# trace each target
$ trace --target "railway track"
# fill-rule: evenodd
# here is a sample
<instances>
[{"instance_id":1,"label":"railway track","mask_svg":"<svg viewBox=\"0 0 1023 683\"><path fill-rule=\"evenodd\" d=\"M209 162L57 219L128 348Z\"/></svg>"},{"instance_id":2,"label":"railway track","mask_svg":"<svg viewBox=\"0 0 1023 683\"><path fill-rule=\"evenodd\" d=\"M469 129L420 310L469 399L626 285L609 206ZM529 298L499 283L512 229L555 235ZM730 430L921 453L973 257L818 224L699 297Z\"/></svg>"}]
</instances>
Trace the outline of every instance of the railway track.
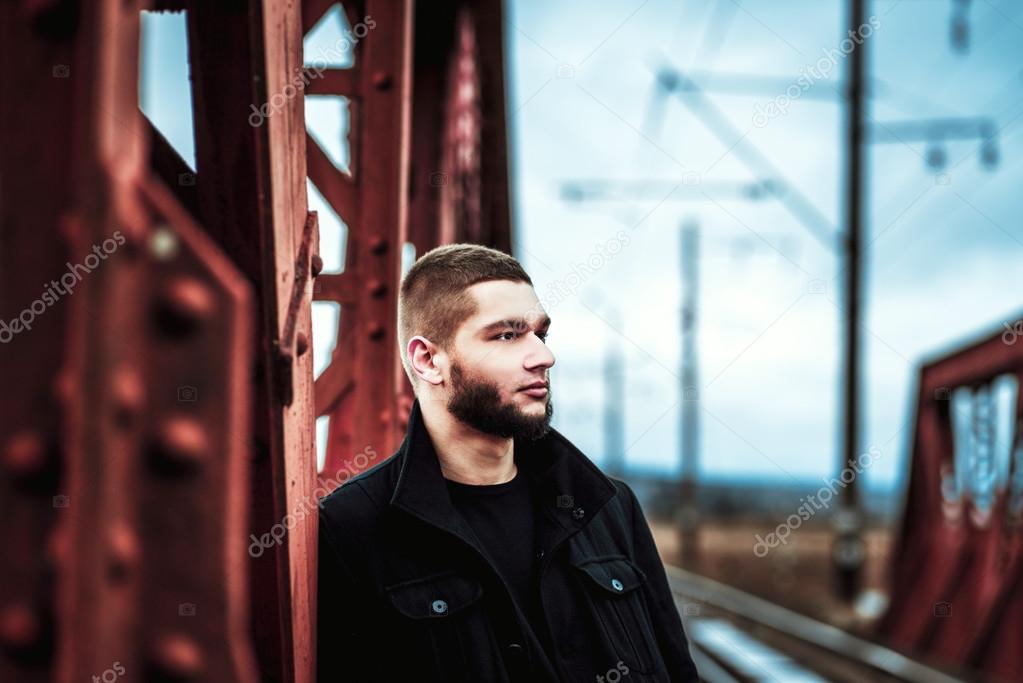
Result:
<instances>
[{"instance_id":1,"label":"railway track","mask_svg":"<svg viewBox=\"0 0 1023 683\"><path fill-rule=\"evenodd\" d=\"M896 651L721 583L669 565L666 570L676 604L685 622L693 657L704 681L708 683L744 683L756 681L777 681L783 683L808 683L831 682L842 683L891 682L930 683L981 683L982 679L962 673L955 674L923 664Z\"/></svg>"}]
</instances>

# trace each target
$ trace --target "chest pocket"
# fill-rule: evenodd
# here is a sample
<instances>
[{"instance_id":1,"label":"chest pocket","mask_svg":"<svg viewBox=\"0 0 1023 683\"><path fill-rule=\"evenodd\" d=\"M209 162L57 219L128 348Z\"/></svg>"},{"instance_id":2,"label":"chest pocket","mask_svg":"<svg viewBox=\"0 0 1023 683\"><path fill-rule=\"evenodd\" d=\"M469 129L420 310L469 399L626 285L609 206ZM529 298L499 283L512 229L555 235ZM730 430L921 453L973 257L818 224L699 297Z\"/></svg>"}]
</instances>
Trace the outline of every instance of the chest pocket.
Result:
<instances>
[{"instance_id":1,"label":"chest pocket","mask_svg":"<svg viewBox=\"0 0 1023 683\"><path fill-rule=\"evenodd\" d=\"M398 612L411 619L443 619L452 617L475 603L482 597L482 587L479 581L451 572L412 580L389 586L386 591L393 605Z\"/></svg>"},{"instance_id":2,"label":"chest pocket","mask_svg":"<svg viewBox=\"0 0 1023 683\"><path fill-rule=\"evenodd\" d=\"M401 655L415 661L406 662L407 668L416 671L418 679L442 681L475 681L481 670L496 657L496 639L493 635L493 629L483 607L483 586L477 579L450 571L389 586L384 589L396 613L395 617L407 648Z\"/></svg>"},{"instance_id":3,"label":"chest pocket","mask_svg":"<svg viewBox=\"0 0 1023 683\"><path fill-rule=\"evenodd\" d=\"M645 592L646 577L640 568L625 556L607 556L574 560L572 563L586 589L594 616L601 626L610 645L619 655L623 663L643 673L654 673L659 656L646 603Z\"/></svg>"}]
</instances>

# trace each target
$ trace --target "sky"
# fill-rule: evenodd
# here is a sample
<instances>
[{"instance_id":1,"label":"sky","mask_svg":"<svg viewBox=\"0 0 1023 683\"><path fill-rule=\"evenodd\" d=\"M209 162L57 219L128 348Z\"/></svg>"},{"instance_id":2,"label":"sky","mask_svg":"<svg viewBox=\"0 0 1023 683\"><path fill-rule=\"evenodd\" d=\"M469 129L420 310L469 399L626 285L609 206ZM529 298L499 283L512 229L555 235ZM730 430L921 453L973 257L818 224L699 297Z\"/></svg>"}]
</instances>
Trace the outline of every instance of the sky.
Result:
<instances>
[{"instance_id":1,"label":"sky","mask_svg":"<svg viewBox=\"0 0 1023 683\"><path fill-rule=\"evenodd\" d=\"M845 73L846 3L827 0L638 0L634 2L509 0L506 21L508 116L512 170L514 253L525 265L552 319L554 425L600 465L605 462L602 426L604 354L612 347L623 353L626 462L631 471L674 475L678 472L680 389L681 225L699 226L697 342L700 431L699 477L709 480L814 481L839 471L841 432L842 265L833 243L844 221L844 120L837 92ZM872 89L865 115L876 141L867 148L862 448L882 454L861 477L867 487L888 491L903 484L911 441L915 381L921 362L994 331L1023 314L1023 237L1019 158L1023 145L1023 6L1010 0L969 2L967 52L950 45L952 0L875 0L866 4L869 27L860 27ZM194 163L183 15L143 15L142 108L190 164ZM982 164L979 138L934 144L907 138L898 121L981 116L991 121L998 158L992 169ZM754 153L772 167L771 176L794 188L820 214L815 233L773 197L750 200L726 188L764 179L744 162ZM344 100L306 97L308 127L340 168L346 164ZM722 117L715 126L676 95L655 98L658 66L689 74ZM342 270L345 226L310 186L310 208L319 211L326 272ZM314 305L314 356L317 373L327 364L339 311L327 303ZM618 188L618 200L571 201L562 194L566 183L599 180ZM343 35L333 16L305 40L308 57ZM1011 413L1014 388L1005 384L998 395L1001 414ZM936 149L947 159L940 169L927 164ZM758 86L730 87L737 74Z\"/></svg>"},{"instance_id":2,"label":"sky","mask_svg":"<svg viewBox=\"0 0 1023 683\"><path fill-rule=\"evenodd\" d=\"M698 338L701 415L700 473L704 478L815 479L837 472L840 457L842 288L839 258L776 200L750 201L723 195L714 183L757 179L735 151L749 142L839 230L844 216L843 110L835 92L845 73L845 3L708 0L638 2L512 2L508 30L517 251L542 293L624 228L631 242L552 311L556 406L563 407L561 429L586 452L601 455L602 354L610 340L618 340L626 355L627 462L634 468L677 472L679 420L680 226L688 221L700 227ZM884 489L899 484L908 464L916 376L921 361L991 331L1023 313L1023 231L1020 227L1019 156L1023 123L1023 6L1009 2L974 2L968 14L971 48L964 55L949 46L952 2L868 2L869 36L863 39L875 93L866 111L873 130L899 132L891 121L984 116L994 119L1001 162L989 172L978 159L979 140L948 142L945 169L927 167L925 142L872 144L868 151L862 447L882 453L864 476L868 486ZM657 64L691 73L734 131L722 140L676 96L666 99L660 125L650 125ZM634 202L564 201L559 188L579 179L662 179ZM798 86L786 114L763 121L755 116L806 73L831 49L833 67L804 92ZM758 75L782 85L746 93L713 88L730 74ZM678 184L691 202L663 198ZM694 186L708 191L687 194L686 176Z\"/></svg>"}]
</instances>

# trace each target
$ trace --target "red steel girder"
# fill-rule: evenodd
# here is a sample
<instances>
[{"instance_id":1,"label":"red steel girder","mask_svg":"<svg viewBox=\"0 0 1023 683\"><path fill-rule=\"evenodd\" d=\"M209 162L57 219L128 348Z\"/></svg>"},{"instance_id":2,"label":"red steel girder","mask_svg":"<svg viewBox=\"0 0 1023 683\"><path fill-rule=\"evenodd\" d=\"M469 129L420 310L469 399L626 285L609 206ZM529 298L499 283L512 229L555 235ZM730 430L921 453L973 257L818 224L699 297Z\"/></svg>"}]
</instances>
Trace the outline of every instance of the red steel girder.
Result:
<instances>
[{"instance_id":1,"label":"red steel girder","mask_svg":"<svg viewBox=\"0 0 1023 683\"><path fill-rule=\"evenodd\" d=\"M505 115L502 20L504 4L498 0L432 3L427 11L399 10L397 3L344 3L349 26L367 25L372 17L372 27L356 42L352 69L328 68L309 83L308 95L341 95L348 99L350 115L350 173L341 173L310 135L307 142L310 178L349 227L344 273L322 275L316 285L316 300L339 302L343 311L331 363L316 381L317 414L331 416L325 466L320 479L330 487L375 461L360 456L368 446L378 453L390 453L401 439L413 393L401 366L395 326L402 246L411 242L417 255L445 242L476 242L509 251L511 243ZM304 24L307 31L320 20L332 3L306 3Z\"/></svg>"},{"instance_id":2,"label":"red steel girder","mask_svg":"<svg viewBox=\"0 0 1023 683\"><path fill-rule=\"evenodd\" d=\"M60 222L71 201L73 189L68 153L73 133L76 35L69 7L63 12L13 3L1 3L0 14L0 108L0 382L4 388L0 405L0 515L5 521L5 547L0 567L0 680L39 683L52 680L55 669L56 577L52 549L57 522L66 516L67 508L59 505L66 468L66 441L60 428L62 421L59 374L67 328L67 297L62 296L39 315L28 308L50 287L49 279L59 279L71 254ZM9 325L26 310L25 319L32 329L13 333Z\"/></svg>"},{"instance_id":3,"label":"red steel girder","mask_svg":"<svg viewBox=\"0 0 1023 683\"><path fill-rule=\"evenodd\" d=\"M981 510L966 490L958 499L949 500L942 490L954 477L957 469L952 428L952 393L958 386L985 392L994 378L1008 374L1015 377L1019 386L1015 402L1009 480L1020 477L1018 456L1023 425L1023 344L1007 342L1004 328L982 340L924 365L920 371L909 487L902 526L892 559L891 603L878 632L898 646L954 664L969 665L1010 681L1023 667L1023 653L1018 646L1019 613L1023 611L1023 520L1018 492L1009 487L996 489L990 510ZM1023 327L1023 319L1008 325L1009 332Z\"/></svg>"},{"instance_id":4,"label":"red steel girder","mask_svg":"<svg viewBox=\"0 0 1023 683\"><path fill-rule=\"evenodd\" d=\"M19 562L3 565L1 674L4 680L74 680L113 673L255 683L255 670L245 631L248 620L245 576L248 403L244 385L250 361L243 342L250 334L250 293L245 283L148 169L148 132L138 109L138 4L107 2L4 5L5 50L3 87L19 96L5 99L0 157L4 235L4 312L33 303L29 292L47 290L33 328L22 332L3 356L4 379L16 380L26 395L10 397L4 411L4 502L16 527L14 551ZM188 383L201 376L203 394Z\"/></svg>"},{"instance_id":5,"label":"red steel girder","mask_svg":"<svg viewBox=\"0 0 1023 683\"><path fill-rule=\"evenodd\" d=\"M349 227L344 274L325 277L317 298L332 295L344 305L333 362L317 380L318 413L330 412L331 419L323 481L330 487L358 468L350 461L357 452L389 453L398 443L403 411L397 402L403 374L397 353L396 316L402 245L407 241L409 145L411 93L412 27L414 4L412 0L391 1L369 0L363 5L345 4L350 25L374 24L356 45L355 66L350 75L317 85L321 94L329 84L352 89L332 94L349 97L351 117L350 174L337 170L311 137L307 142L310 178ZM320 17L308 12L307 28Z\"/></svg>"},{"instance_id":6,"label":"red steel girder","mask_svg":"<svg viewBox=\"0 0 1023 683\"><path fill-rule=\"evenodd\" d=\"M263 680L312 683L314 666L316 515L308 513L315 508L315 446L311 340L312 279L318 246L316 218L307 211L304 99L292 89L303 68L300 4L250 1L245 3L187 3L196 149L196 183L199 216L208 233L235 262L254 287L260 318L259 333L250 340L256 359L251 390L255 402L253 442L256 450L253 468L250 534L251 601L255 608L252 630ZM273 106L266 117L253 116L265 103ZM277 534L287 523L287 534Z\"/></svg>"},{"instance_id":7,"label":"red steel girder","mask_svg":"<svg viewBox=\"0 0 1023 683\"><path fill-rule=\"evenodd\" d=\"M345 178L306 137L303 98L287 94L302 70L302 33L331 3L282 4L251 0L246 3L158 3L157 9L187 9L196 143L195 174L138 110L138 4L112 3L6 5L0 9L4 88L19 95L1 105L0 204L3 243L0 306L6 321L16 316L66 261L118 236L125 241L67 300L60 300L3 349L3 378L22 392L4 397L0 505L10 521L17 560L0 566L0 678L27 681L97 674L119 666L142 675L246 682L261 679L312 683L315 618L315 473L310 303L319 261L316 217L306 210L307 171L351 229L344 274L323 274L319 294L345 306L334 364L316 384L316 404L333 418L328 469L356 453L389 453L400 439L411 396L396 348L396 306L403 247L412 242L419 254L443 241L472 241L510 248L500 1L444 2L415 16L413 1L345 3L352 25L372 15L375 26L357 46L356 69L327 69L307 92L352 97L352 174ZM286 537L253 555L250 543L291 518ZM274 113L253 124L251 107L273 100Z\"/></svg>"}]
</instances>

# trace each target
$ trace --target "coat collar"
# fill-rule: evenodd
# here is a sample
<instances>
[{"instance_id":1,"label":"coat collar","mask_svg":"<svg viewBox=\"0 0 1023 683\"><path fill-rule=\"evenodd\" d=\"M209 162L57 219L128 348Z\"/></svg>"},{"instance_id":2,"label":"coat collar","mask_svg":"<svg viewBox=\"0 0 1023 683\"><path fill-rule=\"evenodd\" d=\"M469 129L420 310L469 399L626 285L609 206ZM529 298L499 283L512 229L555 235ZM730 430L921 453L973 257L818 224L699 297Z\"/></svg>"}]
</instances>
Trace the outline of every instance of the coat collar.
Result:
<instances>
[{"instance_id":1,"label":"coat collar","mask_svg":"<svg viewBox=\"0 0 1023 683\"><path fill-rule=\"evenodd\" d=\"M538 542L550 548L563 536L569 536L586 525L594 516L617 492L617 487L581 452L553 427L542 439L530 442L516 439L514 447L517 466L531 479L538 509L538 525ZM390 504L434 525L456 533L475 546L474 535L452 504L433 443L424 422L418 397L412 405L405 437L396 456L399 471Z\"/></svg>"}]
</instances>

